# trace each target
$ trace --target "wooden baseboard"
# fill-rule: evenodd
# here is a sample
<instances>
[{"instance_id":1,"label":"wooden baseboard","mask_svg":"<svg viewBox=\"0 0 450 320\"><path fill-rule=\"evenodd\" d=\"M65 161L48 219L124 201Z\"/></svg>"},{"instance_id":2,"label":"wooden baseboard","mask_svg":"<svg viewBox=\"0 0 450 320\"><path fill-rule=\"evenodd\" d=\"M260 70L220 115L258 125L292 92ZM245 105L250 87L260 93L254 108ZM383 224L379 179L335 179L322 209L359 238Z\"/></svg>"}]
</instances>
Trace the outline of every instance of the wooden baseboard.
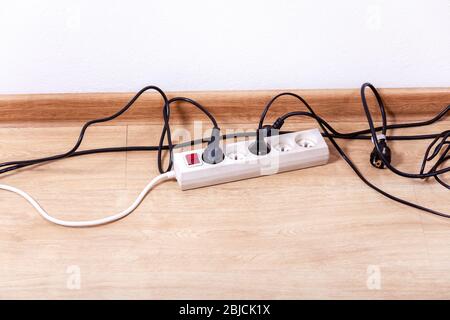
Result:
<instances>
[{"instance_id":1,"label":"wooden baseboard","mask_svg":"<svg viewBox=\"0 0 450 320\"><path fill-rule=\"evenodd\" d=\"M134 93L81 93L71 94L0 95L0 124L11 123L60 122L62 121L73 122L84 121L113 114L131 99ZM181 96L189 97L201 103L211 111L220 123L241 123L256 122L265 104L275 95L284 90L268 91L215 91L193 92L169 92L168 97ZM423 119L437 113L444 107L450 104L450 88L410 88L406 89L379 89L387 107L389 115L397 120L414 120ZM316 111L321 116L328 120L343 121L353 121L364 120L363 112L359 93L359 89L330 89L326 90L290 90L305 98ZM142 96L130 110L119 118L115 123L122 123L128 121L143 123L160 124L162 119L161 98L156 94L150 93ZM184 104L179 107L174 105L171 120L175 123L181 123L204 118L196 108ZM295 110L305 110L294 98L284 97L278 102L268 116L270 120L283 113ZM378 116L374 101L370 100L374 114Z\"/></svg>"}]
</instances>

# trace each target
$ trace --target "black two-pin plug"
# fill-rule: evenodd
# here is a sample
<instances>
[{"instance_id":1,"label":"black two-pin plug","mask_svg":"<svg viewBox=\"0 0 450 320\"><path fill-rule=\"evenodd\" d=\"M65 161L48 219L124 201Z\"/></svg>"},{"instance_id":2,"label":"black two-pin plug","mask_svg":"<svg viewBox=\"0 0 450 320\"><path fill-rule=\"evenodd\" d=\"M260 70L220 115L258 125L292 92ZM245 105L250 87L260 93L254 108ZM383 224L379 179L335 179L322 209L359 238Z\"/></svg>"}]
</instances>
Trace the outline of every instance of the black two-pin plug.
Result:
<instances>
[{"instance_id":1,"label":"black two-pin plug","mask_svg":"<svg viewBox=\"0 0 450 320\"><path fill-rule=\"evenodd\" d=\"M271 150L271 145L265 142L265 138L270 137L274 135L278 135L279 131L280 130L274 129L271 125L267 125L263 127L256 130L256 139L249 147L249 151L254 154L259 156L268 154Z\"/></svg>"},{"instance_id":2,"label":"black two-pin plug","mask_svg":"<svg viewBox=\"0 0 450 320\"><path fill-rule=\"evenodd\" d=\"M220 146L220 130L217 126L212 129L211 137L206 148L203 153L202 156L203 161L209 164L217 164L223 161L224 159L224 154Z\"/></svg>"}]
</instances>

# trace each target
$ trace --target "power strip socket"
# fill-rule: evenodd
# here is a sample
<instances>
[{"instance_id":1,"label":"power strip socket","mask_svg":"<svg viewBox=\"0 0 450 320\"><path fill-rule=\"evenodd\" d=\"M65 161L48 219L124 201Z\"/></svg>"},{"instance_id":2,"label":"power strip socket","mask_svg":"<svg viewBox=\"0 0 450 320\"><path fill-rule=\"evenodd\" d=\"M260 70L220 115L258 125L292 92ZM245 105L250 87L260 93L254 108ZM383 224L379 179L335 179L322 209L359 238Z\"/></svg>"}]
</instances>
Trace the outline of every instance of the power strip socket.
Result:
<instances>
[{"instance_id":1,"label":"power strip socket","mask_svg":"<svg viewBox=\"0 0 450 320\"><path fill-rule=\"evenodd\" d=\"M327 164L329 157L329 150L327 145L318 129L313 129L269 137L264 139L271 147L269 154L257 156L249 151L249 146L255 139L228 144L224 144L224 160L217 164L208 164L202 160L203 149L174 153L174 169L177 180L182 190L185 190L234 181L299 169Z\"/></svg>"}]
</instances>

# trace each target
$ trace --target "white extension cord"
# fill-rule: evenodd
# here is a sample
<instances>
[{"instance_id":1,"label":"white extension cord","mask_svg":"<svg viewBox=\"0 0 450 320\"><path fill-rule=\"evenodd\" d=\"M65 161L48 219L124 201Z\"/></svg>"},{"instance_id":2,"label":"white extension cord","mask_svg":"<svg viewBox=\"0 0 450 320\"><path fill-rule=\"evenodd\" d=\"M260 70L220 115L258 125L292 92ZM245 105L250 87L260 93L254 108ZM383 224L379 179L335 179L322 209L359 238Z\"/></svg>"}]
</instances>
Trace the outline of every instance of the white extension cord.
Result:
<instances>
[{"instance_id":1,"label":"white extension cord","mask_svg":"<svg viewBox=\"0 0 450 320\"><path fill-rule=\"evenodd\" d=\"M67 227L90 227L97 226L113 222L122 219L134 211L140 204L148 193L154 186L163 181L173 179L175 178L175 173L171 171L160 175L151 180L139 195L130 207L119 213L107 217L94 220L80 221L67 221L58 219L51 216L43 209L37 201L32 198L29 194L24 191L14 187L0 184L0 190L8 191L19 195L29 202L45 220L55 224Z\"/></svg>"}]
</instances>

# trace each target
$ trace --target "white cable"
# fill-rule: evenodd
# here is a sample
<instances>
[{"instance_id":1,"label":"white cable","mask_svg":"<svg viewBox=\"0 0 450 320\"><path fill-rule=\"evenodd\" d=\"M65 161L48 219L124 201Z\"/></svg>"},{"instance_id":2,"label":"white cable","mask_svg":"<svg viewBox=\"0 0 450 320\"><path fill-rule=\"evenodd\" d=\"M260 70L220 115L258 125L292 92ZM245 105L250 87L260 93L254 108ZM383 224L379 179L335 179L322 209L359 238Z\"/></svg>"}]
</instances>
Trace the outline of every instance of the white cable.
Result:
<instances>
[{"instance_id":1,"label":"white cable","mask_svg":"<svg viewBox=\"0 0 450 320\"><path fill-rule=\"evenodd\" d=\"M148 184L142 191L130 207L119 213L107 217L94 220L82 221L67 221L58 219L51 216L40 206L40 204L24 191L14 187L0 184L0 189L18 194L30 203L44 219L55 224L67 227L89 227L101 225L113 222L123 218L135 210L143 200L149 191L158 183L163 181L175 178L175 173L171 171L160 175L151 180Z\"/></svg>"}]
</instances>

